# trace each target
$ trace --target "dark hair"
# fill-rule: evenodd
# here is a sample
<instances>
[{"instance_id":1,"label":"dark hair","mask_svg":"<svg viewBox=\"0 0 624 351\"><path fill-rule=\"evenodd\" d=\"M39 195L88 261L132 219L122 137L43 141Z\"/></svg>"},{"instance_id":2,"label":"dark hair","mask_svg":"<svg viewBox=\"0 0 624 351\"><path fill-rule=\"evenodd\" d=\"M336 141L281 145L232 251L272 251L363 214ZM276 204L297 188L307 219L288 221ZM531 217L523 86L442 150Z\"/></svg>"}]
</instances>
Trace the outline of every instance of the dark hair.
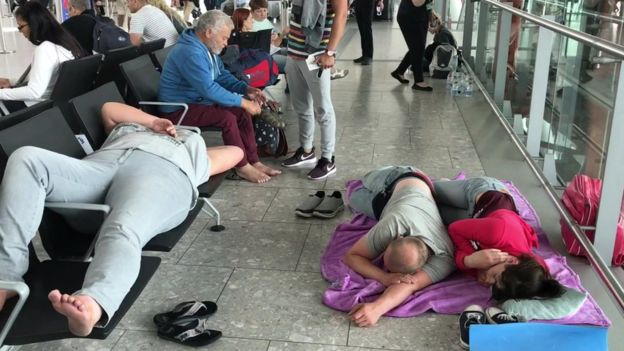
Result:
<instances>
[{"instance_id":1,"label":"dark hair","mask_svg":"<svg viewBox=\"0 0 624 351\"><path fill-rule=\"evenodd\" d=\"M266 8L268 8L268 0L251 0L249 4L249 5L253 12L254 11L257 9Z\"/></svg>"},{"instance_id":2,"label":"dark hair","mask_svg":"<svg viewBox=\"0 0 624 351\"><path fill-rule=\"evenodd\" d=\"M529 255L525 254L518 257L518 264L512 265L508 265L501 275L500 286L494 285L492 288L492 299L499 301L503 301L509 299L528 299L536 297L547 298L552 298L561 296L564 292L564 287L556 280L551 277L549 273L536 259Z\"/></svg>"},{"instance_id":3,"label":"dark hair","mask_svg":"<svg viewBox=\"0 0 624 351\"><path fill-rule=\"evenodd\" d=\"M233 12L232 16L232 20L234 25L234 31L242 31L245 20L251 15L251 11L249 9L243 8L238 8Z\"/></svg>"},{"instance_id":4,"label":"dark hair","mask_svg":"<svg viewBox=\"0 0 624 351\"><path fill-rule=\"evenodd\" d=\"M88 55L85 51L71 34L64 29L43 5L36 1L29 1L17 8L15 12L15 16L26 22L30 33L28 38L31 43L35 45L39 45L45 41L49 41L55 44L63 47L72 53L75 59Z\"/></svg>"}]
</instances>

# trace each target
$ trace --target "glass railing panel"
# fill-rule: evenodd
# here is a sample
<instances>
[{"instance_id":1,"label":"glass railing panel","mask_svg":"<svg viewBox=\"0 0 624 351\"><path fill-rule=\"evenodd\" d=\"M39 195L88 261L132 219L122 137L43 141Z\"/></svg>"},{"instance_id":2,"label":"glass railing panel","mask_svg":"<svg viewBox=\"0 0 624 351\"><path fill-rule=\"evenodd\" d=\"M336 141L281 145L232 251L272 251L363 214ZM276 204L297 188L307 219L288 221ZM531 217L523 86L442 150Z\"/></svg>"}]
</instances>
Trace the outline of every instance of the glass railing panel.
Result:
<instances>
[{"instance_id":1,"label":"glass railing panel","mask_svg":"<svg viewBox=\"0 0 624 351\"><path fill-rule=\"evenodd\" d=\"M548 99L550 131L543 134L542 145L544 149L554 151L556 156L557 174L561 182L568 183L576 173L581 173L596 178L602 178L607 150L608 132L613 116L614 98L616 90L620 64L616 61L598 64L592 63L598 52L588 46L571 39L564 39L556 54L558 63L555 81L550 84L554 89L554 94L549 94Z\"/></svg>"}]
</instances>

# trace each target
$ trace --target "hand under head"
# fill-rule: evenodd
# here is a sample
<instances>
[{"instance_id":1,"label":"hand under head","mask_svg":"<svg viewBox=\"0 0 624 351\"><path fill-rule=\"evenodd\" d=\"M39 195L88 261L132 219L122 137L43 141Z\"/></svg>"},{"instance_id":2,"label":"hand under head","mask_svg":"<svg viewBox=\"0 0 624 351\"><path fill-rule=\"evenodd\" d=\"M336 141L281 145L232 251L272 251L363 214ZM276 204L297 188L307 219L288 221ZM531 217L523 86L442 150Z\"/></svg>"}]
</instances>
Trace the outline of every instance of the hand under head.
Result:
<instances>
[{"instance_id":1,"label":"hand under head","mask_svg":"<svg viewBox=\"0 0 624 351\"><path fill-rule=\"evenodd\" d=\"M383 259L385 267L391 272L396 273L404 273L406 274L413 273L420 269L426 262L429 257L429 248L421 238L409 236L411 237L401 237L394 240L389 244L384 253Z\"/></svg>"},{"instance_id":2,"label":"hand under head","mask_svg":"<svg viewBox=\"0 0 624 351\"><path fill-rule=\"evenodd\" d=\"M515 263L502 263L492 267L485 272L485 280L492 283L492 298L499 301L503 301L509 299L528 299L536 297L549 298L557 297L562 295L564 291L563 286L556 280L551 277L549 273L536 259L529 255L520 255Z\"/></svg>"}]
</instances>

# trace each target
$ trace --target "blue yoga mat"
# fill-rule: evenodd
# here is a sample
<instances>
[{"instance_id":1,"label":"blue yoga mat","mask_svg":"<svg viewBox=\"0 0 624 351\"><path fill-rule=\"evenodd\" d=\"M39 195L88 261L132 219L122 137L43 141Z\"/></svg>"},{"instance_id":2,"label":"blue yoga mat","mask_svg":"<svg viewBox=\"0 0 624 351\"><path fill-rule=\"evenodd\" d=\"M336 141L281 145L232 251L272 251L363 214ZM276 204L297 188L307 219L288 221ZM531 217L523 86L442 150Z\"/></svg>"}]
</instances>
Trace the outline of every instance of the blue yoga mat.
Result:
<instances>
[{"instance_id":1,"label":"blue yoga mat","mask_svg":"<svg viewBox=\"0 0 624 351\"><path fill-rule=\"evenodd\" d=\"M564 325L537 323L512 323L514 324L491 325L471 325L470 330L470 351L498 351L502 350L509 351L563 351L604 351L608 350L607 343L607 328L588 326Z\"/></svg>"}]
</instances>

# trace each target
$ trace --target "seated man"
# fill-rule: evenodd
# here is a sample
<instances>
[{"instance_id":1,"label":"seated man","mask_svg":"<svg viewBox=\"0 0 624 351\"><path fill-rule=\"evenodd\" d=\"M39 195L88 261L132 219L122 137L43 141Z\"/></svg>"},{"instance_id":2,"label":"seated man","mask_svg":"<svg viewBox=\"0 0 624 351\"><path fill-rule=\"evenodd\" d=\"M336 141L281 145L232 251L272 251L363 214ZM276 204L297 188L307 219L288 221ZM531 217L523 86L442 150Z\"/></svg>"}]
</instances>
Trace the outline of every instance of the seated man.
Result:
<instances>
[{"instance_id":1,"label":"seated man","mask_svg":"<svg viewBox=\"0 0 624 351\"><path fill-rule=\"evenodd\" d=\"M178 40L178 33L171 19L161 10L147 3L147 0L128 0L128 8L132 14L129 26L130 39L133 45L139 45L144 41L151 41L163 38L166 38L165 47L174 45Z\"/></svg>"},{"instance_id":2,"label":"seated man","mask_svg":"<svg viewBox=\"0 0 624 351\"><path fill-rule=\"evenodd\" d=\"M251 117L261 113L260 104L266 100L262 92L237 79L228 71L224 67L219 54L226 46L233 26L232 20L224 13L218 10L211 10L201 16L195 29L188 29L183 32L178 43L169 54L161 76L159 94L159 100L165 102L183 102L189 104L189 109L183 121L184 125L207 127L217 127L223 129L223 140L226 145L236 145L245 151L245 158L235 166L238 176L252 182L264 183L282 172L265 166L259 160ZM162 106L161 111L164 117L177 123L182 113L182 108L173 106ZM240 96L245 94L249 99Z\"/></svg>"},{"instance_id":3,"label":"seated man","mask_svg":"<svg viewBox=\"0 0 624 351\"><path fill-rule=\"evenodd\" d=\"M208 180L210 175L227 171L242 158L242 149L226 146L206 149L203 139L199 134L187 129L176 129L169 120L154 117L134 108L119 103L106 103L102 109L103 121L109 136L101 149L80 160L35 147L21 147L10 156L0 188L0 280L21 281L28 268L29 257L28 245L36 233L42 214L45 202L76 202L109 204L112 210L103 223L95 247L95 254L88 268L81 290L69 295L54 290L49 293L49 299L56 310L67 317L70 331L79 336L89 335L95 325L105 325L114 314L138 276L142 247L155 235L171 229L183 222L198 197L197 186ZM13 292L0 289L0 309Z\"/></svg>"},{"instance_id":4,"label":"seated man","mask_svg":"<svg viewBox=\"0 0 624 351\"><path fill-rule=\"evenodd\" d=\"M96 22L94 11L88 8L89 4L88 0L69 0L68 4L69 4L68 12L70 17L62 23L63 28L64 28L73 35L82 47L89 53L93 53L93 32Z\"/></svg>"},{"instance_id":5,"label":"seated man","mask_svg":"<svg viewBox=\"0 0 624 351\"><path fill-rule=\"evenodd\" d=\"M352 209L378 219L378 223L348 251L343 260L351 269L365 277L377 280L388 288L376 301L357 305L349 313L350 317L359 327L373 326L383 314L398 306L413 293L448 276L455 268L453 257L453 245L446 231L432 195L432 184L424 173L412 167L385 167L368 173L363 180L364 187L357 190L352 194L349 204ZM387 272L383 270L372 262L381 255Z\"/></svg>"}]
</instances>

